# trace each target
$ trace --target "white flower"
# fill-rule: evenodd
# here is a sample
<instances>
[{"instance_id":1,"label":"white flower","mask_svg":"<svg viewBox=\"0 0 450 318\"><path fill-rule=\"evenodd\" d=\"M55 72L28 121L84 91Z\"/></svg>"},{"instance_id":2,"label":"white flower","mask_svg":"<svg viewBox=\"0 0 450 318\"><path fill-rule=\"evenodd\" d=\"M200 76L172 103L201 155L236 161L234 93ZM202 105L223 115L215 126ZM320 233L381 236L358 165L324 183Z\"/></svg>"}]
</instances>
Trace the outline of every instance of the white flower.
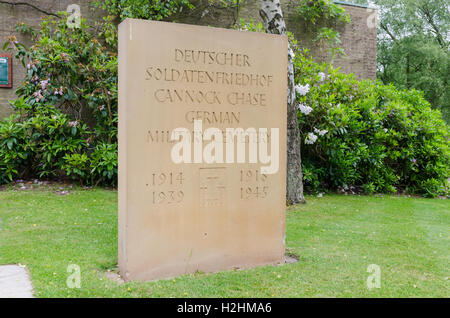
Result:
<instances>
[{"instance_id":1,"label":"white flower","mask_svg":"<svg viewBox=\"0 0 450 318\"><path fill-rule=\"evenodd\" d=\"M313 108L310 107L303 103L301 103L298 105L298 109L304 114L307 115L313 111Z\"/></svg>"},{"instance_id":2,"label":"white flower","mask_svg":"<svg viewBox=\"0 0 450 318\"><path fill-rule=\"evenodd\" d=\"M314 128L314 132L318 134L319 136L323 136L329 131L325 129L323 130L319 130L321 129Z\"/></svg>"},{"instance_id":3,"label":"white flower","mask_svg":"<svg viewBox=\"0 0 450 318\"><path fill-rule=\"evenodd\" d=\"M77 121L70 121L72 122L68 122L68 125L72 127L77 127L78 123Z\"/></svg>"},{"instance_id":4,"label":"white flower","mask_svg":"<svg viewBox=\"0 0 450 318\"><path fill-rule=\"evenodd\" d=\"M309 84L307 84L304 86L303 86L299 84L300 85L296 85L295 88L296 91L299 95L304 96L309 92L310 88Z\"/></svg>"},{"instance_id":5,"label":"white flower","mask_svg":"<svg viewBox=\"0 0 450 318\"><path fill-rule=\"evenodd\" d=\"M318 136L311 132L309 132L306 139L305 140L305 144L314 144L317 140Z\"/></svg>"},{"instance_id":6,"label":"white flower","mask_svg":"<svg viewBox=\"0 0 450 318\"><path fill-rule=\"evenodd\" d=\"M318 73L319 79L320 82L324 81L326 77L325 73L321 72Z\"/></svg>"}]
</instances>

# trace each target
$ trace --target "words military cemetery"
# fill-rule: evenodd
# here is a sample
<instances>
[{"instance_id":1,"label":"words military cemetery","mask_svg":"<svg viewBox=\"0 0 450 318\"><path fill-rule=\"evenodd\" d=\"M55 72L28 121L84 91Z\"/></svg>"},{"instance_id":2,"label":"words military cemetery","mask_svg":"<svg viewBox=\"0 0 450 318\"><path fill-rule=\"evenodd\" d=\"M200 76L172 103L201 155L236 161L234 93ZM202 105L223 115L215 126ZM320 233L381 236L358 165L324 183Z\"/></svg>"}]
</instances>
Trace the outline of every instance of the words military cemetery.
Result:
<instances>
[{"instance_id":1,"label":"words military cemetery","mask_svg":"<svg viewBox=\"0 0 450 318\"><path fill-rule=\"evenodd\" d=\"M150 280L200 271L206 272L284 262L285 240L286 135L287 37L179 24L128 19L119 25L119 270L125 280Z\"/></svg>"}]
</instances>

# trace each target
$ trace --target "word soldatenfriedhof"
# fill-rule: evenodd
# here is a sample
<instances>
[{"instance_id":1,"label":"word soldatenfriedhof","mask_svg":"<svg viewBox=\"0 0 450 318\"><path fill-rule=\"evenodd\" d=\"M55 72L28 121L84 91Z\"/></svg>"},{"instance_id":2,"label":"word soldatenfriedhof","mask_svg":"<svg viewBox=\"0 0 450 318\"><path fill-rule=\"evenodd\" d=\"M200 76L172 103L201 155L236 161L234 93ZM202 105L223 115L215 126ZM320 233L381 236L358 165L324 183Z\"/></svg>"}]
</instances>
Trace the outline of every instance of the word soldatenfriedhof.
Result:
<instances>
[{"instance_id":1,"label":"word soldatenfriedhof","mask_svg":"<svg viewBox=\"0 0 450 318\"><path fill-rule=\"evenodd\" d=\"M286 130L287 56L287 38L282 36L161 22L128 19L119 25L119 270L124 280L151 280L200 271L208 272L284 262L285 240Z\"/></svg>"}]
</instances>

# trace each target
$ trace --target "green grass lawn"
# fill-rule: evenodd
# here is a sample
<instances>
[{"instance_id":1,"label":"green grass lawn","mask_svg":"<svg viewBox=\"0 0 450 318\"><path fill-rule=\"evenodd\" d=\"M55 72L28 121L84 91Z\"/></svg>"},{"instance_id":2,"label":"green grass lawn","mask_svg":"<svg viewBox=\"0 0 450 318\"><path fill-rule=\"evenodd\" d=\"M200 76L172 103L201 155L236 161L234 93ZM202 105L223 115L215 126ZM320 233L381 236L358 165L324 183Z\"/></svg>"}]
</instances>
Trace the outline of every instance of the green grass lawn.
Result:
<instances>
[{"instance_id":1,"label":"green grass lawn","mask_svg":"<svg viewBox=\"0 0 450 318\"><path fill-rule=\"evenodd\" d=\"M247 270L229 271L212 274L197 273L172 279L146 283L134 282L121 284L104 277L106 272L115 270L117 262L117 192L103 189L86 190L73 188L67 195L61 195L48 188L41 190L14 191L10 189L0 191L0 264L25 264L30 271L36 296L43 297L432 297L449 297L449 263L450 205L448 200L411 198L392 196L377 197L329 195L320 198L309 196L307 204L289 208L287 214L287 251L298 256L300 262L281 266L266 266ZM68 264L78 264L81 268L81 289L69 289L66 284ZM378 264L381 270L381 288L369 290L366 283L368 275L367 267L371 264Z\"/></svg>"}]
</instances>

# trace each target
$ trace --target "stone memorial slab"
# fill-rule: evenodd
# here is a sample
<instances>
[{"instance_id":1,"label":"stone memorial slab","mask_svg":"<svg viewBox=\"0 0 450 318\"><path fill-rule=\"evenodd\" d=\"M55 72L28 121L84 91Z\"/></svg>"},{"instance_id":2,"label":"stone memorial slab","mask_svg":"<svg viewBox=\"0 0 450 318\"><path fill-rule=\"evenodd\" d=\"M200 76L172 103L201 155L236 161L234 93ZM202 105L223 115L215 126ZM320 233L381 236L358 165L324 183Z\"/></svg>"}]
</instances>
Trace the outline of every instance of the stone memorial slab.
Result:
<instances>
[{"instance_id":1,"label":"stone memorial slab","mask_svg":"<svg viewBox=\"0 0 450 318\"><path fill-rule=\"evenodd\" d=\"M125 280L151 280L200 271L207 272L269 264L284 263L285 239L287 45L287 38L282 36L162 22L128 19L119 25L119 272Z\"/></svg>"}]
</instances>

